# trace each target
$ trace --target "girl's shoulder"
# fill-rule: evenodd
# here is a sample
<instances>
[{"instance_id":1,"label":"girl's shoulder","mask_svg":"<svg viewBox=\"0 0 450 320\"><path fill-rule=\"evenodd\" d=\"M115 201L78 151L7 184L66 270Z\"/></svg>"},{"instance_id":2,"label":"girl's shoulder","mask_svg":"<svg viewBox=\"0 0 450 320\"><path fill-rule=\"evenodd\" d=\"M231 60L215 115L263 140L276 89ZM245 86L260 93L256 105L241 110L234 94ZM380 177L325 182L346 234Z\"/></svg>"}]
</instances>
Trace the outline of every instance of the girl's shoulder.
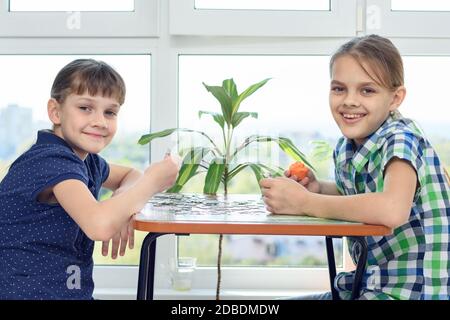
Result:
<instances>
[{"instance_id":1,"label":"girl's shoulder","mask_svg":"<svg viewBox=\"0 0 450 320\"><path fill-rule=\"evenodd\" d=\"M27 160L31 161L36 160L41 161L47 159L70 159L77 162L83 162L71 149L67 147L62 145L52 144L36 144L31 147L28 151L23 154L23 160Z\"/></svg>"},{"instance_id":2,"label":"girl's shoulder","mask_svg":"<svg viewBox=\"0 0 450 320\"><path fill-rule=\"evenodd\" d=\"M52 168L56 170L60 170L64 167L84 167L83 161L69 148L61 145L49 144L36 144L16 159L12 164L9 171L13 171L17 170L24 171L34 171L48 170Z\"/></svg>"},{"instance_id":3,"label":"girl's shoulder","mask_svg":"<svg viewBox=\"0 0 450 320\"><path fill-rule=\"evenodd\" d=\"M381 145L388 143L391 145L396 142L402 143L403 142L409 142L414 141L417 143L422 143L427 141L423 132L420 127L416 122L411 119L403 117L399 117L393 119L387 123L387 125L382 128L379 135L378 144Z\"/></svg>"},{"instance_id":4,"label":"girl's shoulder","mask_svg":"<svg viewBox=\"0 0 450 320\"><path fill-rule=\"evenodd\" d=\"M340 155L346 152L348 140L347 139L345 136L341 136L338 140L334 148L333 153L333 159L336 161Z\"/></svg>"}]
</instances>

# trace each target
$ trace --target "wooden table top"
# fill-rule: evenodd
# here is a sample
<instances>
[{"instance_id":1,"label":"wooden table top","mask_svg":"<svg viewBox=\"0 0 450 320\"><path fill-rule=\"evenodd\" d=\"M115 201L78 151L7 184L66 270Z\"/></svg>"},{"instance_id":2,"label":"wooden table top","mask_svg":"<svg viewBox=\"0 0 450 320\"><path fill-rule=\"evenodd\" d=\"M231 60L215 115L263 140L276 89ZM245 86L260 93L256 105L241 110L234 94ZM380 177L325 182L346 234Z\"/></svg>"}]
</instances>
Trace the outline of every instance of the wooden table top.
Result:
<instances>
[{"instance_id":1,"label":"wooden table top","mask_svg":"<svg viewBox=\"0 0 450 320\"><path fill-rule=\"evenodd\" d=\"M266 210L260 195L243 195L211 196L200 194L158 194L153 197L142 211L135 216L134 226L136 230L158 233L203 234L256 234L279 235L306 235L329 236L381 236L391 234L392 230L384 226L374 225L344 221L323 219L304 216L282 215L274 215Z\"/></svg>"}]
</instances>

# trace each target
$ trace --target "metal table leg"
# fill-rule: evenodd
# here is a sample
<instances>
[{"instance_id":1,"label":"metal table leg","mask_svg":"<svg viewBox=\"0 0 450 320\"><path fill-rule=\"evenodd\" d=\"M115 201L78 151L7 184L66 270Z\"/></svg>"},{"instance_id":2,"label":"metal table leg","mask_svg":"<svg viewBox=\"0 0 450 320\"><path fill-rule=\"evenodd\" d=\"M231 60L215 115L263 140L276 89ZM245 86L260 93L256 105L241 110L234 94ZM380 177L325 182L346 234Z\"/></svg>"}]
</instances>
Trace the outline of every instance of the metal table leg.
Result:
<instances>
[{"instance_id":1,"label":"metal table leg","mask_svg":"<svg viewBox=\"0 0 450 320\"><path fill-rule=\"evenodd\" d=\"M338 293L334 286L334 280L336 276L336 267L334 253L333 242L332 237L326 236L326 241L327 257L329 274L330 282L330 286L333 300L340 300L339 294Z\"/></svg>"},{"instance_id":2,"label":"metal table leg","mask_svg":"<svg viewBox=\"0 0 450 320\"><path fill-rule=\"evenodd\" d=\"M137 296L137 300L153 300L154 282L155 263L156 243L156 239L161 236L167 233L148 233L144 240L142 244L140 258L139 270L138 283ZM178 236L189 236L189 234L175 234Z\"/></svg>"},{"instance_id":3,"label":"metal table leg","mask_svg":"<svg viewBox=\"0 0 450 320\"><path fill-rule=\"evenodd\" d=\"M352 237L356 242L360 244L361 251L358 260L353 282L352 294L351 295L351 300L354 300L358 298L360 293L362 278L366 267L367 257L367 253L368 249L365 237ZM336 267L333 247L332 236L326 236L326 242L327 256L331 290L332 294L333 300L341 300L337 291L334 287L334 280L336 276Z\"/></svg>"},{"instance_id":4,"label":"metal table leg","mask_svg":"<svg viewBox=\"0 0 450 320\"><path fill-rule=\"evenodd\" d=\"M356 271L354 277L351 299L354 300L358 298L359 298L361 286L362 278L366 267L367 257L368 248L367 247L367 243L365 239L365 237L354 237L353 239L360 244L361 248L361 251L359 256Z\"/></svg>"},{"instance_id":5,"label":"metal table leg","mask_svg":"<svg viewBox=\"0 0 450 320\"><path fill-rule=\"evenodd\" d=\"M165 234L155 233L149 233L145 238L142 244L140 257L139 272L138 283L137 300L153 300L154 277L155 263L156 239L160 236Z\"/></svg>"}]
</instances>

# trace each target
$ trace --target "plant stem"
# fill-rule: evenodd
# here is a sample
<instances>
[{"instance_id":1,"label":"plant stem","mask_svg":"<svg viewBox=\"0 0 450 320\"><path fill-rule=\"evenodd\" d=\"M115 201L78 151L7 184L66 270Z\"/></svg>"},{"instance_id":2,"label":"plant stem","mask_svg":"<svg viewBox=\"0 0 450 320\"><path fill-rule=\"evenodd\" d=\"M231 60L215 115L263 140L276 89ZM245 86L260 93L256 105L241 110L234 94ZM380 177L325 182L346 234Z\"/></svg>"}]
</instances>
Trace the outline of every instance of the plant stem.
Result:
<instances>
[{"instance_id":1,"label":"plant stem","mask_svg":"<svg viewBox=\"0 0 450 320\"><path fill-rule=\"evenodd\" d=\"M224 194L226 195L228 191L228 172L230 160L230 151L232 138L233 132L233 130L228 124L227 129L227 133L225 141L225 159L224 178Z\"/></svg>"},{"instance_id":2,"label":"plant stem","mask_svg":"<svg viewBox=\"0 0 450 320\"><path fill-rule=\"evenodd\" d=\"M220 295L221 277L221 262L222 250L223 234L220 234L219 237L218 257L217 260L217 267L218 273L216 291L216 300L220 300Z\"/></svg>"},{"instance_id":3,"label":"plant stem","mask_svg":"<svg viewBox=\"0 0 450 320\"><path fill-rule=\"evenodd\" d=\"M224 186L224 191L225 199L228 192L228 173L230 158L230 152L231 144L233 133L233 129L228 126L227 129L227 134L225 140L225 157L224 180L223 182ZM219 243L217 263L217 275L216 296L216 300L220 300L221 273L221 264L222 252L223 234L219 234ZM225 133L224 136L225 138Z\"/></svg>"}]
</instances>

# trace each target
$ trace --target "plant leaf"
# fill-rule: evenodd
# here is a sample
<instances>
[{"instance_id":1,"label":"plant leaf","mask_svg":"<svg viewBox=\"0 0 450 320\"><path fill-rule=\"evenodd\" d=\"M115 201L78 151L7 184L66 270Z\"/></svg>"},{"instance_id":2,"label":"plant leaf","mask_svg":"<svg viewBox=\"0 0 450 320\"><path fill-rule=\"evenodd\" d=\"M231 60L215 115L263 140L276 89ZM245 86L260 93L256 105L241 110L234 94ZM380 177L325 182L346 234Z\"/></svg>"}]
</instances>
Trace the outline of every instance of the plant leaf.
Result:
<instances>
[{"instance_id":1,"label":"plant leaf","mask_svg":"<svg viewBox=\"0 0 450 320\"><path fill-rule=\"evenodd\" d=\"M166 193L178 193L183 187L183 186L175 184L175 185L170 188L166 190Z\"/></svg>"},{"instance_id":2,"label":"plant leaf","mask_svg":"<svg viewBox=\"0 0 450 320\"><path fill-rule=\"evenodd\" d=\"M231 114L233 114L238 111L239 108L242 101L248 97L268 82L271 78L267 78L267 79L261 81L248 87L248 88L239 95L235 101L233 101L232 107Z\"/></svg>"},{"instance_id":3,"label":"plant leaf","mask_svg":"<svg viewBox=\"0 0 450 320\"><path fill-rule=\"evenodd\" d=\"M230 97L232 102L233 102L237 99L238 95L237 88L233 78L229 79L227 79L223 81L222 86Z\"/></svg>"},{"instance_id":4,"label":"plant leaf","mask_svg":"<svg viewBox=\"0 0 450 320\"><path fill-rule=\"evenodd\" d=\"M178 185L176 182L173 186L165 191L167 193L177 193L185 186L183 185ZM198 170L192 175L191 179L192 178L202 172L203 171Z\"/></svg>"},{"instance_id":5,"label":"plant leaf","mask_svg":"<svg viewBox=\"0 0 450 320\"><path fill-rule=\"evenodd\" d=\"M314 167L309 162L306 158L306 156L294 145L290 139L282 137L281 137L276 140L275 140L283 151L292 158L297 161L301 161L304 163L313 170L315 171Z\"/></svg>"},{"instance_id":6,"label":"plant leaf","mask_svg":"<svg viewBox=\"0 0 450 320\"><path fill-rule=\"evenodd\" d=\"M254 174L258 184L259 186L259 181L264 178L264 172L261 167L256 164L252 163L250 163L249 166L252 170Z\"/></svg>"},{"instance_id":7,"label":"plant leaf","mask_svg":"<svg viewBox=\"0 0 450 320\"><path fill-rule=\"evenodd\" d=\"M196 175L201 161L211 150L210 148L200 147L193 147L190 152L187 153L183 160L183 162L179 172L178 177L174 185L168 192L178 192L191 178ZM173 191L177 189L178 191Z\"/></svg>"},{"instance_id":8,"label":"plant leaf","mask_svg":"<svg viewBox=\"0 0 450 320\"><path fill-rule=\"evenodd\" d=\"M243 163L238 165L232 169L229 173L228 177L228 181L230 181L241 171L247 167L254 165L259 166L260 168L259 172L263 175L267 173L268 172L273 177L279 176L283 176L284 172L284 168L278 167L272 168L264 164L260 163L256 163L246 162L248 163Z\"/></svg>"},{"instance_id":9,"label":"plant leaf","mask_svg":"<svg viewBox=\"0 0 450 320\"><path fill-rule=\"evenodd\" d=\"M220 184L221 180L222 179L225 167L224 159L222 158L214 158L210 163L208 169L205 179L203 192L206 194L216 194Z\"/></svg>"},{"instance_id":10,"label":"plant leaf","mask_svg":"<svg viewBox=\"0 0 450 320\"><path fill-rule=\"evenodd\" d=\"M219 124L223 130L225 121L223 115L219 114L219 113L204 111L199 111L198 115L200 119L202 115L207 114L212 116L215 122Z\"/></svg>"},{"instance_id":11,"label":"plant leaf","mask_svg":"<svg viewBox=\"0 0 450 320\"><path fill-rule=\"evenodd\" d=\"M333 152L333 148L327 141L321 140L316 140L309 142L314 145L313 150L312 148L311 155L312 159L316 160L317 161L324 161L329 159L332 158Z\"/></svg>"},{"instance_id":12,"label":"plant leaf","mask_svg":"<svg viewBox=\"0 0 450 320\"><path fill-rule=\"evenodd\" d=\"M141 136L141 137L138 142L139 144L143 145L148 143L152 141L153 139L167 136L171 134L177 130L182 130L184 129L172 128L170 129L168 129L153 133L151 133Z\"/></svg>"},{"instance_id":13,"label":"plant leaf","mask_svg":"<svg viewBox=\"0 0 450 320\"><path fill-rule=\"evenodd\" d=\"M209 86L204 83L203 84L207 90L208 91L218 100L221 106L222 112L222 114L226 123L230 125L231 124L232 114L232 105L231 98L223 87L217 86Z\"/></svg>"},{"instance_id":14,"label":"plant leaf","mask_svg":"<svg viewBox=\"0 0 450 320\"><path fill-rule=\"evenodd\" d=\"M228 176L228 181L231 181L233 178L235 176L243 169L247 167L250 164L248 163L243 163L238 165L231 170L229 171Z\"/></svg>"},{"instance_id":15,"label":"plant leaf","mask_svg":"<svg viewBox=\"0 0 450 320\"><path fill-rule=\"evenodd\" d=\"M257 164L251 163L249 165L253 172L257 181L258 186L259 185L259 181L264 178L265 178L265 173L263 169L264 169L270 172L271 176L274 177L283 175L283 169L279 167L278 166L278 170L274 169L271 168L263 164Z\"/></svg>"},{"instance_id":16,"label":"plant leaf","mask_svg":"<svg viewBox=\"0 0 450 320\"><path fill-rule=\"evenodd\" d=\"M144 145L152 141L153 139L158 138L165 137L171 134L176 131L198 133L204 136L211 144L214 148L214 150L215 154L220 156L223 154L211 138L206 134L204 132L190 129L182 128L170 128L172 129L168 129L153 133L148 134L141 136L141 137L138 142L139 144Z\"/></svg>"},{"instance_id":17,"label":"plant leaf","mask_svg":"<svg viewBox=\"0 0 450 320\"><path fill-rule=\"evenodd\" d=\"M237 127L242 121L244 119L250 116L256 119L258 118L258 113L254 112L236 112L232 117L232 124L233 128Z\"/></svg>"},{"instance_id":18,"label":"plant leaf","mask_svg":"<svg viewBox=\"0 0 450 320\"><path fill-rule=\"evenodd\" d=\"M286 170L281 167L278 167L272 168L266 165L262 164L257 164L266 170L268 172L269 172L271 177L275 177L284 176L284 172Z\"/></svg>"},{"instance_id":19,"label":"plant leaf","mask_svg":"<svg viewBox=\"0 0 450 320\"><path fill-rule=\"evenodd\" d=\"M294 145L290 139L282 137L275 137L265 136L253 135L246 138L244 143L236 149L231 158L234 158L236 155L238 153L244 149L250 144L254 142L276 142L283 151L289 156L295 160L304 162L310 168L315 171L314 167L310 163L306 158L306 156Z\"/></svg>"}]
</instances>

